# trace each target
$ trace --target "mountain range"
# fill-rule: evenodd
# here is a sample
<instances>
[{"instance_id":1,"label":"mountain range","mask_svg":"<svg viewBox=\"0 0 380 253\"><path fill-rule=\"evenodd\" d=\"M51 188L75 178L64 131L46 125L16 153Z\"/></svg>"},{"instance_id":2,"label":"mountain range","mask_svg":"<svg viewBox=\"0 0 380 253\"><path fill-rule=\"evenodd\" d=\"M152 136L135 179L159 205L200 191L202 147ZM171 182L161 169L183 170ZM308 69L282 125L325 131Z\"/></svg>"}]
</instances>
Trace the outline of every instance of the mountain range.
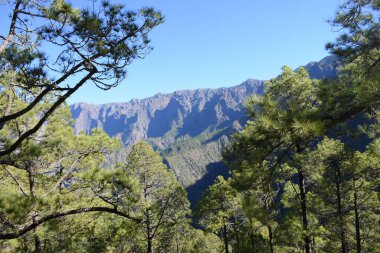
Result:
<instances>
[{"instance_id":1,"label":"mountain range","mask_svg":"<svg viewBox=\"0 0 380 253\"><path fill-rule=\"evenodd\" d=\"M247 120L247 116L244 107L245 100L254 94L264 94L264 80L249 79L239 85L233 87L213 89L203 89L176 91L169 94L157 94L152 97L144 99L134 99L129 102L121 103L112 103L100 105L81 103L70 105L72 116L75 121L74 129L76 133L84 130L87 134L94 128L101 128L108 134L121 140L124 148L109 160L113 162L121 160L125 157L128 147L140 140L146 140L162 155L166 164L173 169L180 183L187 187L190 200L196 198L203 189L211 183L217 175L226 175L227 171L221 160L221 152L224 146L228 143L230 135L234 132L242 129ZM329 56L318 62L308 63L305 67L309 72L311 78L320 79L337 77L338 58Z\"/></svg>"}]
</instances>

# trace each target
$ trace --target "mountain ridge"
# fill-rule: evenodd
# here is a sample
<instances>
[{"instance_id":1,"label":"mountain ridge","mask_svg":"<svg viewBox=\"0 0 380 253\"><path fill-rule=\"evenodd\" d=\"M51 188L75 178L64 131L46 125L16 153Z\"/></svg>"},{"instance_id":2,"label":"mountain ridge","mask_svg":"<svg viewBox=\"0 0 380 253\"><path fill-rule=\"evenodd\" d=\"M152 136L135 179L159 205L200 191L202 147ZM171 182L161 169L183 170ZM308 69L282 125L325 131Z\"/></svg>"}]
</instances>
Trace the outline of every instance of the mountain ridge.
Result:
<instances>
[{"instance_id":1,"label":"mountain ridge","mask_svg":"<svg viewBox=\"0 0 380 253\"><path fill-rule=\"evenodd\" d=\"M247 116L243 106L245 100L254 94L264 94L264 81L255 79L248 79L239 85L230 87L221 87L216 89L206 88L191 90L181 90L170 93L159 93L146 99L133 99L128 102L112 103L97 105L82 103L78 103L70 106L75 123L74 128L76 133L84 130L87 134L95 127L101 128L109 135L120 139L126 149L139 140L147 140L158 151L162 154L168 166L172 168L180 182L186 187L194 184L208 173L215 174L225 174L225 169L221 163L221 151L228 141L230 134L242 128L246 122ZM318 62L311 62L304 66L312 78L319 79L336 77L338 70L338 59L333 56L328 56ZM125 150L110 160L122 160Z\"/></svg>"},{"instance_id":2,"label":"mountain ridge","mask_svg":"<svg viewBox=\"0 0 380 253\"><path fill-rule=\"evenodd\" d=\"M180 128L175 137L183 137L187 135L193 137L200 134L209 126L213 126L222 127L229 124L229 119L235 119L240 116L241 106L247 95L255 93L262 94L263 90L263 81L250 79L237 86L227 88L186 90L165 94L160 94L144 99L136 99L126 103L109 103L101 105L95 105L84 103L75 104L71 106L72 117L76 120L74 129L76 133L83 130L87 133L93 128L98 127L102 128L111 136L115 136L121 139L124 146L128 146L139 140L144 139L161 137L177 126ZM161 148L167 148L166 144L162 143ZM211 116L205 117L206 123L202 120L202 116Z\"/></svg>"},{"instance_id":3,"label":"mountain ridge","mask_svg":"<svg viewBox=\"0 0 380 253\"><path fill-rule=\"evenodd\" d=\"M111 102L96 104L84 102L79 102L69 105L70 107L76 105L88 105L95 106L99 107L113 104L117 105L118 104L135 103L139 103L139 101L143 101L155 98L161 96L171 95L175 94L179 94L189 92L203 91L212 90L220 90L232 88L246 85L247 82L258 81L263 81L258 79L252 78L248 78L248 79L244 81L238 85L229 86L225 86L216 88L202 88L190 89L176 90L172 92L163 93L159 92L151 96L144 98L133 98L128 101L122 102Z\"/></svg>"}]
</instances>

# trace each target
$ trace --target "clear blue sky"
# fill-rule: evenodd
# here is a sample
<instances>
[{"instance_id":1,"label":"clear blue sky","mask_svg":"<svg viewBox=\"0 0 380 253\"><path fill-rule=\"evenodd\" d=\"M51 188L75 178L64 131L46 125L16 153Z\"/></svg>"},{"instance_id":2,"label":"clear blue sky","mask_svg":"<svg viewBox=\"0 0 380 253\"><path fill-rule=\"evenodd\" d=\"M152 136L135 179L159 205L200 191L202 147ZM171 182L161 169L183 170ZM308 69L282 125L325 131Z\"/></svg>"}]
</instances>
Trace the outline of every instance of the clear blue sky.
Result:
<instances>
[{"instance_id":1,"label":"clear blue sky","mask_svg":"<svg viewBox=\"0 0 380 253\"><path fill-rule=\"evenodd\" d=\"M135 98L145 98L160 92L165 93L186 89L227 87L237 85L249 78L261 79L265 80L274 77L279 74L283 65L287 65L294 68L312 61L317 61L328 55L324 44L335 39L337 35L326 21L333 17L341 1L323 0L168 0L117 0L126 4L128 8L135 9L145 6L151 6L162 11L165 17L165 23L155 29L151 34L152 44L155 48L144 60L137 60L129 66L127 79L122 82L119 86L108 91L102 91L89 84L82 88L68 100L69 104L80 102L94 103L125 102ZM72 1L74 5L79 2L80 4L91 3L91 0Z\"/></svg>"}]
</instances>

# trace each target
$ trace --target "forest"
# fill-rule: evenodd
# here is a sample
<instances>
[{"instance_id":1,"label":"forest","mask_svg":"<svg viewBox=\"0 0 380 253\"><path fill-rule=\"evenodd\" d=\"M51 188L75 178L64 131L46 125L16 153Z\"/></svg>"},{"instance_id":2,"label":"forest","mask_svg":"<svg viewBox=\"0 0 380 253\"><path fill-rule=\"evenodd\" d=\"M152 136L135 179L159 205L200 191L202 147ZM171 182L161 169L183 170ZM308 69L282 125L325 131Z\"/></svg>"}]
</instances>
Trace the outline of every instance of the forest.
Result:
<instances>
[{"instance_id":1,"label":"forest","mask_svg":"<svg viewBox=\"0 0 380 253\"><path fill-rule=\"evenodd\" d=\"M281 75L266 82L264 94L251 96L244 105L250 119L242 130L232 135L222 154L223 160L229 170L228 177L219 176L191 209L185 188L179 183L173 170L167 167L162 158L147 142L139 141L131 147L124 161L104 167L110 156L122 148L120 141L99 129L75 134L67 99L84 85L96 85L100 92L116 87L126 76L128 67L134 60L145 57L152 49L150 38L151 31L165 21L163 14L150 7L131 12L125 6L104 1L97 9L79 9L64 0L31 1L12 0L3 2L11 9L10 23L0 39L0 252L61 252L236 253L324 253L375 253L380 251L380 0L345 0L329 23L341 33L334 42L326 42L326 50L340 58L339 77L323 80L311 79L305 68L294 70L284 65ZM54 49L50 55L43 51L47 47Z\"/></svg>"}]
</instances>

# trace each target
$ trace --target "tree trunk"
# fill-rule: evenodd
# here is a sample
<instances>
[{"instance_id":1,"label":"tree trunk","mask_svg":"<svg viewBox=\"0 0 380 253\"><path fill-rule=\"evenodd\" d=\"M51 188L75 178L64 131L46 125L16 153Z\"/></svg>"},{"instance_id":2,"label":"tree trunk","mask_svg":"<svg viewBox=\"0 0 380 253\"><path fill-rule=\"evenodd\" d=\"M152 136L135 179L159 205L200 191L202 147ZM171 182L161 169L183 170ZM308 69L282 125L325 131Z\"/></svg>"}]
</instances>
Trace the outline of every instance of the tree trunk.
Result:
<instances>
[{"instance_id":1,"label":"tree trunk","mask_svg":"<svg viewBox=\"0 0 380 253\"><path fill-rule=\"evenodd\" d=\"M236 230L236 244L237 248L236 252L239 253L240 253L240 245L239 236Z\"/></svg>"},{"instance_id":2,"label":"tree trunk","mask_svg":"<svg viewBox=\"0 0 380 253\"><path fill-rule=\"evenodd\" d=\"M150 218L149 211L147 211L145 215L146 219L146 229L147 247L147 253L153 253L153 241L152 230L150 222Z\"/></svg>"},{"instance_id":3,"label":"tree trunk","mask_svg":"<svg viewBox=\"0 0 380 253\"><path fill-rule=\"evenodd\" d=\"M267 225L269 236L270 252L273 253L274 253L274 245L273 238L272 227L269 225L268 227Z\"/></svg>"},{"instance_id":4,"label":"tree trunk","mask_svg":"<svg viewBox=\"0 0 380 253\"><path fill-rule=\"evenodd\" d=\"M255 253L255 243L254 238L254 234L251 230L250 235L250 237L252 249L252 253Z\"/></svg>"},{"instance_id":5,"label":"tree trunk","mask_svg":"<svg viewBox=\"0 0 380 253\"><path fill-rule=\"evenodd\" d=\"M307 215L307 202L305 185L305 181L302 169L298 169L299 182L299 186L301 202L302 221L303 229L304 230L306 234L304 238L304 241L305 253L311 253L311 240L309 234L308 227L309 223Z\"/></svg>"},{"instance_id":6,"label":"tree trunk","mask_svg":"<svg viewBox=\"0 0 380 253\"><path fill-rule=\"evenodd\" d=\"M361 245L361 240L360 223L360 219L359 214L357 190L355 184L355 178L353 183L354 189L354 203L355 221L355 236L357 249L357 253L361 253L362 252Z\"/></svg>"},{"instance_id":7,"label":"tree trunk","mask_svg":"<svg viewBox=\"0 0 380 253\"><path fill-rule=\"evenodd\" d=\"M34 253L42 253L42 244L40 238L39 239L38 235L35 234L34 237L34 247L35 245Z\"/></svg>"},{"instance_id":8,"label":"tree trunk","mask_svg":"<svg viewBox=\"0 0 380 253\"><path fill-rule=\"evenodd\" d=\"M225 253L229 253L228 244L229 244L228 241L227 228L225 224L224 223L223 228L224 241L225 247Z\"/></svg>"},{"instance_id":9,"label":"tree trunk","mask_svg":"<svg viewBox=\"0 0 380 253\"><path fill-rule=\"evenodd\" d=\"M236 253L240 253L240 244L238 230L236 226L236 220L234 217L234 228L236 243L236 251L235 251Z\"/></svg>"},{"instance_id":10,"label":"tree trunk","mask_svg":"<svg viewBox=\"0 0 380 253\"><path fill-rule=\"evenodd\" d=\"M153 253L153 243L152 238L148 238L148 242L147 253Z\"/></svg>"},{"instance_id":11,"label":"tree trunk","mask_svg":"<svg viewBox=\"0 0 380 253\"><path fill-rule=\"evenodd\" d=\"M35 203L35 189L34 172L33 167L31 167L26 171L28 172L29 188L30 195L32 198L32 206L34 209ZM36 229L37 228L33 229L34 237L34 253L41 253L42 251L42 246L41 241L39 237L36 232L37 232ZM35 222L35 216L33 216L32 221Z\"/></svg>"},{"instance_id":12,"label":"tree trunk","mask_svg":"<svg viewBox=\"0 0 380 253\"><path fill-rule=\"evenodd\" d=\"M340 168L338 165L337 168L338 170L335 176L336 189L337 199L337 211L339 219L339 227L341 243L341 249L342 253L348 253L347 243L346 238L345 232L345 228L342 209L341 196L341 173Z\"/></svg>"}]
</instances>

